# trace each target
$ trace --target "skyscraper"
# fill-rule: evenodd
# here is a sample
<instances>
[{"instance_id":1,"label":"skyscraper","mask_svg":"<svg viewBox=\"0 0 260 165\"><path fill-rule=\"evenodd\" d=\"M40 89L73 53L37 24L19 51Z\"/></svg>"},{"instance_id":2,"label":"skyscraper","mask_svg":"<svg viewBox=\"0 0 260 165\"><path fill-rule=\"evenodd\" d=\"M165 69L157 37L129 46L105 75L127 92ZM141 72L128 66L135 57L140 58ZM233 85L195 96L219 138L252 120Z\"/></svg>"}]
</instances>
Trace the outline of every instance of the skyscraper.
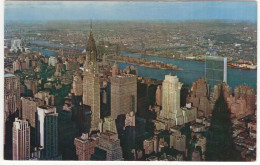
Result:
<instances>
[{"instance_id":1,"label":"skyscraper","mask_svg":"<svg viewBox=\"0 0 260 165\"><path fill-rule=\"evenodd\" d=\"M164 118L168 119L173 120L175 121L176 125L182 125L184 121L182 112L180 106L180 91L183 84L184 83L179 82L179 80L177 76L169 75L165 75L165 80L163 81L162 88L162 106L161 117Z\"/></svg>"},{"instance_id":2,"label":"skyscraper","mask_svg":"<svg viewBox=\"0 0 260 165\"><path fill-rule=\"evenodd\" d=\"M22 102L22 118L28 120L30 124L31 127L36 128L36 117L37 107L43 105L44 105L44 101L38 98L27 97L23 97L21 98Z\"/></svg>"},{"instance_id":3,"label":"skyscraper","mask_svg":"<svg viewBox=\"0 0 260 165\"><path fill-rule=\"evenodd\" d=\"M5 106L4 110L5 118L4 117L5 121L9 114L12 114L16 112L16 111L21 109L20 91L20 81L19 77L12 74L5 74L4 76L5 80L4 85L4 102Z\"/></svg>"},{"instance_id":4,"label":"skyscraper","mask_svg":"<svg viewBox=\"0 0 260 165\"><path fill-rule=\"evenodd\" d=\"M98 69L97 58L97 49L93 35L92 30L92 25L91 23L91 28L86 50L86 60L84 64L84 71L83 76L84 74L83 83L83 104L91 106L91 131L96 129L97 131L100 118L100 82L98 73L99 73Z\"/></svg>"},{"instance_id":5,"label":"skyscraper","mask_svg":"<svg viewBox=\"0 0 260 165\"><path fill-rule=\"evenodd\" d=\"M15 118L15 122L13 122L13 131L12 129L13 137L13 160L29 160L30 156L30 127L28 121L24 120L21 120L17 118Z\"/></svg>"},{"instance_id":6,"label":"skyscraper","mask_svg":"<svg viewBox=\"0 0 260 165\"><path fill-rule=\"evenodd\" d=\"M97 63L97 49L93 35L92 30L92 22L91 24L89 38L87 43L86 50L86 60L84 64L84 71L97 71L96 69L98 68Z\"/></svg>"},{"instance_id":7,"label":"skyscraper","mask_svg":"<svg viewBox=\"0 0 260 165\"><path fill-rule=\"evenodd\" d=\"M208 83L210 87L210 91L213 92L214 88L214 86L223 82L226 82L227 84L227 58L220 57L214 56L206 56L205 71L205 79L207 83Z\"/></svg>"},{"instance_id":8,"label":"skyscraper","mask_svg":"<svg viewBox=\"0 0 260 165\"><path fill-rule=\"evenodd\" d=\"M5 122L4 133L5 155L5 159L12 159L12 130L13 122L15 121L15 117L16 117L20 115L21 104L20 95L20 79L18 76L11 74L5 74L4 77L4 124Z\"/></svg>"},{"instance_id":9,"label":"skyscraper","mask_svg":"<svg viewBox=\"0 0 260 165\"><path fill-rule=\"evenodd\" d=\"M22 102L22 118L26 120L30 123L31 128L30 131L31 140L31 144L33 147L36 143L36 125L37 107L43 105L44 105L44 101L40 99L36 98L28 97L23 97L21 98Z\"/></svg>"},{"instance_id":10,"label":"skyscraper","mask_svg":"<svg viewBox=\"0 0 260 165\"><path fill-rule=\"evenodd\" d=\"M100 88L99 77L95 73L85 72L84 78L83 81L83 104L87 105L91 107L91 130L96 130L98 129L98 125L100 118Z\"/></svg>"},{"instance_id":11,"label":"skyscraper","mask_svg":"<svg viewBox=\"0 0 260 165\"><path fill-rule=\"evenodd\" d=\"M119 114L126 114L132 111L135 113L137 110L137 78L136 76L131 74L129 74L125 75L115 76L111 78L111 115L115 120Z\"/></svg>"},{"instance_id":12,"label":"skyscraper","mask_svg":"<svg viewBox=\"0 0 260 165\"><path fill-rule=\"evenodd\" d=\"M49 106L43 105L45 106L41 106L37 107L38 120L37 127L37 138L38 146L40 146L43 150L43 159L49 160L56 159L61 159L61 158L58 154L58 113L56 113L56 108L51 106Z\"/></svg>"}]
</instances>

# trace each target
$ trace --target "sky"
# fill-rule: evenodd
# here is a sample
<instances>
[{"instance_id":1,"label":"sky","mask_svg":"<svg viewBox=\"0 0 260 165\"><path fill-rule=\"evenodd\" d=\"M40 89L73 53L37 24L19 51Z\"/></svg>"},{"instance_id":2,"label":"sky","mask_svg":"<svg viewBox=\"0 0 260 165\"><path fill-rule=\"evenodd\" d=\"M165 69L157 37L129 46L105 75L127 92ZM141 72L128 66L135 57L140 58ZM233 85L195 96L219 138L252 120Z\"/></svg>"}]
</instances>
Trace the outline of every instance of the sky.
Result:
<instances>
[{"instance_id":1,"label":"sky","mask_svg":"<svg viewBox=\"0 0 260 165\"><path fill-rule=\"evenodd\" d=\"M74 2L68 1L58 2L60 1L44 2L28 2L10 1L5 3L5 11L4 13L5 21L36 21L59 20L136 20L167 20L174 21L197 20L212 20L219 19L224 20L243 21L256 22L257 18L257 6L256 2L250 1L239 2L234 1L226 2L213 1L195 2L114 2L86 2L78 1Z\"/></svg>"}]
</instances>

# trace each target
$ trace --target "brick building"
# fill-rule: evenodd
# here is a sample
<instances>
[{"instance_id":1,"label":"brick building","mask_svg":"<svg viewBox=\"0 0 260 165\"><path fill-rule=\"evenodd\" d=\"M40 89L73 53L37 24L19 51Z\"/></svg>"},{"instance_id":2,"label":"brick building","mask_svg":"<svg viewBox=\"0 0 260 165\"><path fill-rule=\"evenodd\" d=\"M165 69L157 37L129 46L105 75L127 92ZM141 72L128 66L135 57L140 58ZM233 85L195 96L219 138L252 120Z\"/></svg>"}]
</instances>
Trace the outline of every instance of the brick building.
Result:
<instances>
[{"instance_id":1,"label":"brick building","mask_svg":"<svg viewBox=\"0 0 260 165\"><path fill-rule=\"evenodd\" d=\"M76 147L76 153L78 157L78 160L90 160L92 154L94 154L94 148L95 148L97 144L97 140L90 138L87 133L82 133L82 136L75 138L74 143L74 144Z\"/></svg>"}]
</instances>

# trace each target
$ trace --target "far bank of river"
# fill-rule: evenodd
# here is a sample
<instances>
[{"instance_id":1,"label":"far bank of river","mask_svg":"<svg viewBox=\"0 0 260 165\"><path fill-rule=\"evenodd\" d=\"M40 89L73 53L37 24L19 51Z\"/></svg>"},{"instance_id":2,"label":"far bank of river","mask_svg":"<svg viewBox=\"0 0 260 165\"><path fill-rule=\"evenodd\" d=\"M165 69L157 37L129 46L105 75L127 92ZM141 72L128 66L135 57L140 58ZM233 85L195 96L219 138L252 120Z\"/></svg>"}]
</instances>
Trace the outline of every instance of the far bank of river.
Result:
<instances>
[{"instance_id":1,"label":"far bank of river","mask_svg":"<svg viewBox=\"0 0 260 165\"><path fill-rule=\"evenodd\" d=\"M187 85L191 86L193 81L194 82L198 80L197 79L201 77L205 79L205 64L204 62L196 61L189 61L178 59L174 59L154 56L144 55L132 53L121 53L121 55L147 59L153 61L160 61L166 63L172 64L177 66L183 68L183 71L179 71L160 69L148 68L136 65L134 65L138 70L138 75L144 77L151 77L149 78L164 80L165 75L169 74L176 75L177 75L180 81ZM257 70L247 70L235 69L228 67L228 84L232 87L233 91L235 87L239 85L244 84L251 86L256 90L257 88ZM47 56L51 56L56 54L56 52L44 49L31 47L32 50L41 50L43 54ZM119 62L119 69L123 69L130 64L125 63ZM46 42L48 41L44 41L42 46L48 46L52 45L52 47L57 47L58 45L57 44L51 45L53 44ZM74 48L82 50L84 48ZM38 45L43 42L37 42ZM64 47L68 48L67 46Z\"/></svg>"},{"instance_id":2,"label":"far bank of river","mask_svg":"<svg viewBox=\"0 0 260 165\"><path fill-rule=\"evenodd\" d=\"M154 61L159 61L172 64L182 68L183 70L184 71L163 70L150 68L146 68L135 65L134 66L138 69L138 73L140 76L163 80L166 74L167 75L168 74L177 75L180 81L188 85L192 85L192 82L196 81L199 77L205 78L205 64L204 62L196 61L189 61L178 59L174 59L154 56L144 55L129 53L121 53L121 55L130 56L141 58L145 58ZM257 70L247 70L235 69L228 67L228 71L227 75L228 79L228 84L233 88L241 84L246 84L253 87L256 91L257 87L256 88L257 77ZM120 63L119 65L120 69L125 67L128 64L124 63Z\"/></svg>"}]
</instances>

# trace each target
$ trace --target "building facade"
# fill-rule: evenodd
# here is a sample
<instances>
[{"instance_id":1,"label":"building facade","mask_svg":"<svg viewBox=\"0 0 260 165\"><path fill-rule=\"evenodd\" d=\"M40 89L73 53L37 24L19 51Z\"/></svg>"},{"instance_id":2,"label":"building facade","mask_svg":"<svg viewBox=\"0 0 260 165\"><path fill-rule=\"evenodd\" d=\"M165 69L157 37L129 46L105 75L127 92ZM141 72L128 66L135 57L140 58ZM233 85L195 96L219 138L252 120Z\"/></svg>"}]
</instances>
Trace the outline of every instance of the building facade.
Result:
<instances>
[{"instance_id":1,"label":"building facade","mask_svg":"<svg viewBox=\"0 0 260 165\"><path fill-rule=\"evenodd\" d=\"M83 94L83 81L80 75L75 75L73 78L73 83L72 88L73 86L73 92L75 96L82 96Z\"/></svg>"},{"instance_id":2,"label":"building facade","mask_svg":"<svg viewBox=\"0 0 260 165\"><path fill-rule=\"evenodd\" d=\"M20 79L19 77L12 74L5 74L4 76L5 80L4 85L4 111L5 117L4 115L5 122L9 114L13 114L14 113L18 110L20 114L21 105L20 92Z\"/></svg>"},{"instance_id":3,"label":"building facade","mask_svg":"<svg viewBox=\"0 0 260 165\"><path fill-rule=\"evenodd\" d=\"M130 126L135 126L135 116L134 112L129 112L131 113L127 113L126 116L125 123L125 127Z\"/></svg>"},{"instance_id":4,"label":"building facade","mask_svg":"<svg viewBox=\"0 0 260 165\"><path fill-rule=\"evenodd\" d=\"M57 58L52 56L50 57L49 58L48 65L55 67L55 66L58 62Z\"/></svg>"},{"instance_id":5,"label":"building facade","mask_svg":"<svg viewBox=\"0 0 260 165\"><path fill-rule=\"evenodd\" d=\"M38 98L27 97L23 97L21 98L22 104L22 118L28 120L30 124L31 127L36 128L36 117L37 107L40 106L44 105L44 101Z\"/></svg>"},{"instance_id":6,"label":"building facade","mask_svg":"<svg viewBox=\"0 0 260 165\"><path fill-rule=\"evenodd\" d=\"M170 135L170 147L172 147L177 150L179 151L183 151L184 152L186 148L186 137L185 135L181 135L176 133L174 133Z\"/></svg>"},{"instance_id":7,"label":"building facade","mask_svg":"<svg viewBox=\"0 0 260 165\"><path fill-rule=\"evenodd\" d=\"M184 121L182 113L180 106L180 91L183 84L184 83L179 82L179 80L177 76L167 75L165 75L165 80L163 81L162 88L162 108L161 115L159 115L163 118L170 119L175 121L176 125L181 125L185 122Z\"/></svg>"},{"instance_id":8,"label":"building facade","mask_svg":"<svg viewBox=\"0 0 260 165\"><path fill-rule=\"evenodd\" d=\"M209 84L210 90L212 93L214 89L214 86L223 82L227 82L227 58L220 57L214 56L206 56L205 69L205 79L208 84Z\"/></svg>"},{"instance_id":9,"label":"building facade","mask_svg":"<svg viewBox=\"0 0 260 165\"><path fill-rule=\"evenodd\" d=\"M109 117L105 117L104 119L103 128L103 132L109 131L112 132L117 133L116 122L115 124L115 119L113 119L110 115Z\"/></svg>"},{"instance_id":10,"label":"building facade","mask_svg":"<svg viewBox=\"0 0 260 165\"><path fill-rule=\"evenodd\" d=\"M84 67L84 71L83 76L84 74L83 83L83 104L91 107L91 113L92 111L91 118L91 131L94 130L98 130L98 128L100 117L100 87L99 70L97 62L97 49L93 35L92 30L92 26L91 24L91 28L88 41L87 43L86 52L86 60L83 67Z\"/></svg>"},{"instance_id":11,"label":"building facade","mask_svg":"<svg viewBox=\"0 0 260 165\"><path fill-rule=\"evenodd\" d=\"M97 74L89 72L85 72L84 74L83 85L83 104L91 107L91 130L96 130L98 129L98 125L100 118L100 87L99 78Z\"/></svg>"},{"instance_id":12,"label":"building facade","mask_svg":"<svg viewBox=\"0 0 260 165\"><path fill-rule=\"evenodd\" d=\"M90 138L87 133L83 133L82 136L75 138L74 143L74 144L76 148L76 155L78 156L78 160L90 160L92 154L94 154L94 148L95 148L97 144L97 140Z\"/></svg>"},{"instance_id":13,"label":"building facade","mask_svg":"<svg viewBox=\"0 0 260 165\"><path fill-rule=\"evenodd\" d=\"M21 120L17 118L15 118L15 122L13 124L13 128L12 132L13 136L13 160L29 160L30 158L30 127L28 121L24 120Z\"/></svg>"},{"instance_id":14,"label":"building facade","mask_svg":"<svg viewBox=\"0 0 260 165\"><path fill-rule=\"evenodd\" d=\"M97 147L98 148L104 151L105 151L106 155L106 160L111 160L109 161L118 160L122 160L123 158L122 149L120 145L120 139L118 139L118 135L119 134L115 133L109 131L105 131L107 132L101 133L101 134Z\"/></svg>"},{"instance_id":15,"label":"building facade","mask_svg":"<svg viewBox=\"0 0 260 165\"><path fill-rule=\"evenodd\" d=\"M136 76L131 74L126 74L128 75L115 76L111 78L111 116L115 119L119 116L117 115L126 114L132 111L135 113L137 110L137 78Z\"/></svg>"},{"instance_id":16,"label":"building facade","mask_svg":"<svg viewBox=\"0 0 260 165\"><path fill-rule=\"evenodd\" d=\"M48 160L56 159L60 159L58 153L58 113L56 113L56 108L51 106L43 105L45 106L41 106L37 107L37 113L38 117L37 126L37 145L43 149L43 157L41 158Z\"/></svg>"}]
</instances>

